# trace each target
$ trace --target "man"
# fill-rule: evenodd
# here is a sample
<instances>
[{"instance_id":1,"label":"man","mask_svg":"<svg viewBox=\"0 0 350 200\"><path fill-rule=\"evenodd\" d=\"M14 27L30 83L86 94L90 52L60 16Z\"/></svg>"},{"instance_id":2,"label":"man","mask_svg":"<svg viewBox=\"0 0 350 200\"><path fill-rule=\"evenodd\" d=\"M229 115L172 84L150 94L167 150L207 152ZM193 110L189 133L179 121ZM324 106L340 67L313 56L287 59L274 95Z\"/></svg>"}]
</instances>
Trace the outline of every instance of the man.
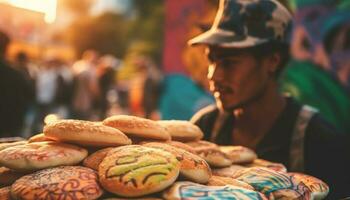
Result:
<instances>
[{"instance_id":1,"label":"man","mask_svg":"<svg viewBox=\"0 0 350 200\"><path fill-rule=\"evenodd\" d=\"M312 175L321 179L328 183L331 189L330 198L343 197L350 194L349 175L349 152L346 145L347 140L344 135L339 134L311 108L297 104L293 99L280 95L278 91L277 77L288 60L288 35L291 25L291 15L281 4L274 0L221 0L215 20L210 30L189 41L191 45L201 44L206 46L209 63L208 76L211 90L216 98L216 105L205 108L197 113L191 120L200 127L205 134L205 139L224 145L241 145L249 147L255 150L260 158L281 163L287 166L289 171L297 171Z\"/></svg>"},{"instance_id":2,"label":"man","mask_svg":"<svg viewBox=\"0 0 350 200\"><path fill-rule=\"evenodd\" d=\"M0 31L0 137L9 137L20 136L22 130L25 113L30 103L34 97L34 90L29 83L21 73L14 69L9 66L5 60L5 56L7 47L10 42L10 38L4 33Z\"/></svg>"}]
</instances>

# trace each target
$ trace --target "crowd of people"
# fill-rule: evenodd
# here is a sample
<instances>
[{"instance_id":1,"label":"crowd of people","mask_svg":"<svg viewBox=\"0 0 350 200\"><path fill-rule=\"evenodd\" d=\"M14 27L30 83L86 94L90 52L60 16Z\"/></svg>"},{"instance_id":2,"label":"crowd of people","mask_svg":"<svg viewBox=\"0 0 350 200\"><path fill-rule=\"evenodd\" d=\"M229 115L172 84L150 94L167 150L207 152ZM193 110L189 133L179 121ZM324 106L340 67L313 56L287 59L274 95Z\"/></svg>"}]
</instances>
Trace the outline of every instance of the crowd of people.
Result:
<instances>
[{"instance_id":1,"label":"crowd of people","mask_svg":"<svg viewBox=\"0 0 350 200\"><path fill-rule=\"evenodd\" d=\"M161 88L162 76L157 67L148 56L138 56L133 63L136 72L129 79L118 82L118 72L123 66L122 61L114 56L109 54L101 55L96 51L91 49L86 51L82 54L81 59L70 63L56 57L48 57L36 62L30 59L25 52L18 52L12 62L6 61L5 56L2 57L1 70L11 71L11 75L4 73L0 74L2 82L0 87L5 87L3 91L7 91L11 94L7 98L1 98L0 103L2 105L0 111L1 115L9 124L0 126L0 133L1 137L9 137L18 136L27 137L41 131L46 119L50 121L50 117L57 118L67 118L97 121L113 114L131 114L141 116L157 118L157 101ZM2 45L5 47L11 40L3 33L1 37L6 38ZM125 85L129 87L125 90ZM8 112L2 112L8 109Z\"/></svg>"}]
</instances>

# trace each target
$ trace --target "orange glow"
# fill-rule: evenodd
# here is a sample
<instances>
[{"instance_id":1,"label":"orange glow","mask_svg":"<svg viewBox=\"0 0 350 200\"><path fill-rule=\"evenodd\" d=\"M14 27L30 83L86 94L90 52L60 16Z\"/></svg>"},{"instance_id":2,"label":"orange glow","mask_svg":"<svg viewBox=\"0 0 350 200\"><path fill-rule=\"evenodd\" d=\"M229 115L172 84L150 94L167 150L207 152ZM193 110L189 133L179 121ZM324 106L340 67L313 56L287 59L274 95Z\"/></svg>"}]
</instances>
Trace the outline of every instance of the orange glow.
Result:
<instances>
[{"instance_id":1,"label":"orange glow","mask_svg":"<svg viewBox=\"0 0 350 200\"><path fill-rule=\"evenodd\" d=\"M45 22L48 23L53 23L55 20L56 16L56 12L57 0L10 0L0 0L0 3L4 3L9 4L13 6L38 12L45 13Z\"/></svg>"}]
</instances>

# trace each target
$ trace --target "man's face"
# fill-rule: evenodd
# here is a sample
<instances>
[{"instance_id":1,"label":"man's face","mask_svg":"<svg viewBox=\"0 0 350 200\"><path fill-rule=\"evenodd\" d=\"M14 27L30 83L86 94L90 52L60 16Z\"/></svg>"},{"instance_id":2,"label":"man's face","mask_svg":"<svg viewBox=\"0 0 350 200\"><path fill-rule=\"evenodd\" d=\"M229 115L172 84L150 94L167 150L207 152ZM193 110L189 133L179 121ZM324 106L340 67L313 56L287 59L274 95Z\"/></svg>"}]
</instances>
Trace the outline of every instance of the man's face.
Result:
<instances>
[{"instance_id":1,"label":"man's face","mask_svg":"<svg viewBox=\"0 0 350 200\"><path fill-rule=\"evenodd\" d=\"M230 111L238 107L244 106L262 96L266 90L269 80L274 79L272 74L268 72L267 63L262 59L259 60L253 56L253 54L245 50L221 48L207 47L207 56L210 62L208 72L208 77L211 91L215 97L219 108Z\"/></svg>"}]
</instances>

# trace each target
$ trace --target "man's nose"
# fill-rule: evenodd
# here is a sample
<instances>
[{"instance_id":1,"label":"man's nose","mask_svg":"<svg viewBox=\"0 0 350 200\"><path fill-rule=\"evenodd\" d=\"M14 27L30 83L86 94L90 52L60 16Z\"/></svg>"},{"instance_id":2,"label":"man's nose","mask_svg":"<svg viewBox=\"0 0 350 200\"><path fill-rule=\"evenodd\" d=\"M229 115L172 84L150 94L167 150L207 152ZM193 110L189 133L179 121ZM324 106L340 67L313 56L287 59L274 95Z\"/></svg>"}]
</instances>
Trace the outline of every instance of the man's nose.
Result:
<instances>
[{"instance_id":1,"label":"man's nose","mask_svg":"<svg viewBox=\"0 0 350 200\"><path fill-rule=\"evenodd\" d=\"M223 80L224 77L223 70L219 69L221 68L217 66L214 64L210 64L208 69L208 73L207 78L211 81L215 81L215 82Z\"/></svg>"}]
</instances>

